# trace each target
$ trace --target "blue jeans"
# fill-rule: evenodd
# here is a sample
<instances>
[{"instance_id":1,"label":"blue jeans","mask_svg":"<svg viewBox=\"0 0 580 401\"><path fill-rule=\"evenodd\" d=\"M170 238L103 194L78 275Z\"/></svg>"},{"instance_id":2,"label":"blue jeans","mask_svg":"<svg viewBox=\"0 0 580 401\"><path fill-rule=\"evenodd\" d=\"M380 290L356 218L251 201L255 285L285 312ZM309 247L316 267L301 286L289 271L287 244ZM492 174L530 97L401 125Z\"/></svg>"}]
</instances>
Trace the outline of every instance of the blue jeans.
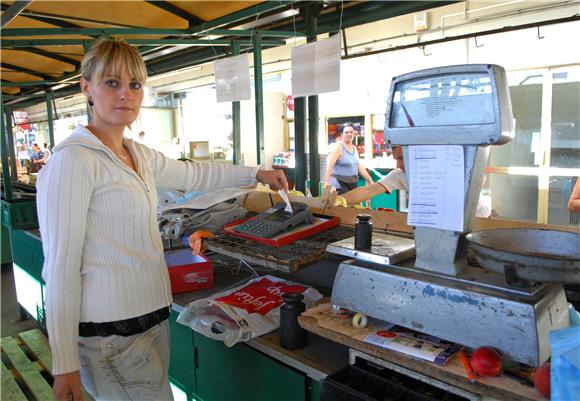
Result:
<instances>
[{"instance_id":1,"label":"blue jeans","mask_svg":"<svg viewBox=\"0 0 580 401\"><path fill-rule=\"evenodd\" d=\"M168 377L170 346L168 322L167 320L143 333L127 337L114 335L106 337L79 337L78 343L82 382L88 392L98 401L172 401L173 399Z\"/></svg>"}]
</instances>

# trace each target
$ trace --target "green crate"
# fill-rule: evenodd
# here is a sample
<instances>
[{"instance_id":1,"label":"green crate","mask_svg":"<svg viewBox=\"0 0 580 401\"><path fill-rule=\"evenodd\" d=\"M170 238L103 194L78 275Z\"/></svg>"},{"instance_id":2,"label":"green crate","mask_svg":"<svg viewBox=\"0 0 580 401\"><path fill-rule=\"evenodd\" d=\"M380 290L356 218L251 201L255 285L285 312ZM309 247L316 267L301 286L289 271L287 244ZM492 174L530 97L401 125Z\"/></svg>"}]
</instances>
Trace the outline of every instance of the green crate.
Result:
<instances>
[{"instance_id":1,"label":"green crate","mask_svg":"<svg viewBox=\"0 0 580 401\"><path fill-rule=\"evenodd\" d=\"M36 207L36 200L26 200L16 200L10 201L2 200L2 224L14 230L22 230L39 228Z\"/></svg>"}]
</instances>

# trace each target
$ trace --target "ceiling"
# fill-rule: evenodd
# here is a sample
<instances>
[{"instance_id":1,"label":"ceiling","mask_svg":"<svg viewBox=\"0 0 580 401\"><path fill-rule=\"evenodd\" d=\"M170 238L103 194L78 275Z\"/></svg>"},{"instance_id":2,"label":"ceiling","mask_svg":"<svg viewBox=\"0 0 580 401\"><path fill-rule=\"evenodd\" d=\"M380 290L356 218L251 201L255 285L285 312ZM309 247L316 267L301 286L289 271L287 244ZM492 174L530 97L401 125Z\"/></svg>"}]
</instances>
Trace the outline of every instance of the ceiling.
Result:
<instances>
[{"instance_id":1,"label":"ceiling","mask_svg":"<svg viewBox=\"0 0 580 401\"><path fill-rule=\"evenodd\" d=\"M0 3L2 12L1 69L2 103L14 107L23 107L45 101L48 93L53 98L65 96L78 92L79 67L85 50L99 36L122 37L138 47L145 60L150 76L188 67L231 55L233 41L237 41L242 51L251 51L257 43L264 49L285 44L284 39L305 35L305 14L318 15L316 27L310 26L309 34L333 32L353 26L449 4L457 1L257 1L153 1L143 0L121 1L42 1L2 1Z\"/></svg>"}]
</instances>

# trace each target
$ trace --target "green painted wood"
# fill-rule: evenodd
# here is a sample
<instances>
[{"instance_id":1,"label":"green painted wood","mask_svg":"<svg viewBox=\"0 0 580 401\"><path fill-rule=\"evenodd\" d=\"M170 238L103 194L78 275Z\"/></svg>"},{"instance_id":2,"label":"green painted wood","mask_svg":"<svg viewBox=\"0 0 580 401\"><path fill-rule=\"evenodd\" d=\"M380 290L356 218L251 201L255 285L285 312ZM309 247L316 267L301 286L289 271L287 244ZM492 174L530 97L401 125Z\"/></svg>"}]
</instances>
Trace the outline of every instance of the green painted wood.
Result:
<instances>
[{"instance_id":1,"label":"green painted wood","mask_svg":"<svg viewBox=\"0 0 580 401\"><path fill-rule=\"evenodd\" d=\"M2 13L1 18L1 28L3 29L27 7L32 3L32 0L24 0L18 1L12 4Z\"/></svg>"},{"instance_id":2,"label":"green painted wood","mask_svg":"<svg viewBox=\"0 0 580 401\"><path fill-rule=\"evenodd\" d=\"M17 181L17 173L15 147L13 131L13 107L5 107L4 109L5 123L4 127L5 133L6 146L9 159L10 167L10 177L13 181ZM4 200L11 200L12 198L7 196L7 193Z\"/></svg>"},{"instance_id":3,"label":"green painted wood","mask_svg":"<svg viewBox=\"0 0 580 401\"><path fill-rule=\"evenodd\" d=\"M232 102L232 118L233 130L232 128L233 136L233 164L237 165L241 164L241 105L240 101ZM232 55L235 56L240 54L240 45L239 41L232 41L231 49L232 51Z\"/></svg>"},{"instance_id":4,"label":"green painted wood","mask_svg":"<svg viewBox=\"0 0 580 401\"><path fill-rule=\"evenodd\" d=\"M4 188L4 195L6 200L12 200L12 190L10 180L10 170L8 152L8 136L12 136L10 131L9 132L5 123L5 110L3 106L3 96L0 90L0 147L1 157L2 173L2 177Z\"/></svg>"},{"instance_id":5,"label":"green painted wood","mask_svg":"<svg viewBox=\"0 0 580 401\"><path fill-rule=\"evenodd\" d=\"M306 375L280 363L243 344L228 348L222 342L210 339L198 333L194 333L194 342L198 352L197 389L196 396L205 401L301 401L306 399Z\"/></svg>"},{"instance_id":6,"label":"green painted wood","mask_svg":"<svg viewBox=\"0 0 580 401\"><path fill-rule=\"evenodd\" d=\"M0 236L1 247L0 252L1 264L12 263L12 257L10 237L10 232L7 226L1 223L0 227L1 231Z\"/></svg>"},{"instance_id":7,"label":"green painted wood","mask_svg":"<svg viewBox=\"0 0 580 401\"><path fill-rule=\"evenodd\" d=\"M31 350L41 363L45 366L48 371L52 371L52 364L50 348L47 339L41 331L37 329L34 329L21 333L18 335L26 346Z\"/></svg>"},{"instance_id":8,"label":"green painted wood","mask_svg":"<svg viewBox=\"0 0 580 401\"><path fill-rule=\"evenodd\" d=\"M197 29L164 29L132 28L102 28L98 29L92 28L11 28L2 30L2 37L9 37L42 36L51 36L58 35L62 36L71 35L101 36L122 35L152 35L175 36L189 36L196 33ZM229 29L214 29L203 32L206 35L233 36L240 37L250 37L255 33L251 30ZM297 36L305 36L305 33L290 31L259 31L263 37L274 37L289 38Z\"/></svg>"},{"instance_id":9,"label":"green painted wood","mask_svg":"<svg viewBox=\"0 0 580 401\"><path fill-rule=\"evenodd\" d=\"M176 322L178 316L178 312L172 311L169 319L169 323L171 338L171 354L169 370L169 375L173 383L179 387L190 397L196 392L196 375L194 359L194 341L192 329Z\"/></svg>"},{"instance_id":10,"label":"green painted wood","mask_svg":"<svg viewBox=\"0 0 580 401\"><path fill-rule=\"evenodd\" d=\"M49 132L49 143L51 148L53 148L55 144L54 141L54 132L53 109L53 103L52 92L47 90L46 95L46 100L47 116ZM56 106L54 111L56 112Z\"/></svg>"},{"instance_id":11,"label":"green painted wood","mask_svg":"<svg viewBox=\"0 0 580 401\"><path fill-rule=\"evenodd\" d=\"M12 230L12 251L14 263L18 264L23 269L33 277L43 284L44 282L42 279L42 270L44 259L41 241L33 237L23 230Z\"/></svg>"},{"instance_id":12,"label":"green painted wood","mask_svg":"<svg viewBox=\"0 0 580 401\"><path fill-rule=\"evenodd\" d=\"M320 401L320 386L321 386L320 382L309 378L308 381L308 387L309 401Z\"/></svg>"},{"instance_id":13,"label":"green painted wood","mask_svg":"<svg viewBox=\"0 0 580 401\"><path fill-rule=\"evenodd\" d=\"M12 364L17 370L25 383L37 400L49 401L50 400L55 400L55 397L50 386L40 373L37 365L30 361L24 352L20 348L13 338L8 337L6 338L2 338L1 343L2 350Z\"/></svg>"},{"instance_id":14,"label":"green painted wood","mask_svg":"<svg viewBox=\"0 0 580 401\"><path fill-rule=\"evenodd\" d=\"M2 361L1 368L1 386L0 399L3 401L19 401L26 400L26 397L17 384L14 379L11 372L6 368Z\"/></svg>"},{"instance_id":15,"label":"green painted wood","mask_svg":"<svg viewBox=\"0 0 580 401\"><path fill-rule=\"evenodd\" d=\"M256 132L256 152L257 164L260 165L265 166L265 155L264 132L264 122L263 99L263 87L262 64L262 46L265 44L259 32L253 38L253 46L254 50L253 54L254 62L254 84L255 88L254 92L255 104Z\"/></svg>"},{"instance_id":16,"label":"green painted wood","mask_svg":"<svg viewBox=\"0 0 580 401\"><path fill-rule=\"evenodd\" d=\"M164 39L153 38L149 39L125 39L129 44L138 45L154 45L159 46L172 45L195 46L229 46L232 42L228 39L217 39L213 40L201 39L191 39L187 38L181 39ZM26 39L10 40L2 39L0 42L0 48L18 48L34 46L59 46L82 45L91 41L79 39ZM263 39L263 45L285 45L285 41L281 39ZM239 41L243 44L249 44L252 42L246 38Z\"/></svg>"}]
</instances>

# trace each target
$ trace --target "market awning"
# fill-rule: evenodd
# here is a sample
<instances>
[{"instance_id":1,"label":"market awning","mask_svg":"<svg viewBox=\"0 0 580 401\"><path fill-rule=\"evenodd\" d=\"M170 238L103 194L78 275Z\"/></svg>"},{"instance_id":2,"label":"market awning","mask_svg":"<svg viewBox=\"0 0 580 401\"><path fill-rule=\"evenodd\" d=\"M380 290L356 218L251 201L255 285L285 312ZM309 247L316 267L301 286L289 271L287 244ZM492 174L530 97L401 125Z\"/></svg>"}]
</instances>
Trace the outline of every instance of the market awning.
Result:
<instances>
[{"instance_id":1,"label":"market awning","mask_svg":"<svg viewBox=\"0 0 580 401\"><path fill-rule=\"evenodd\" d=\"M151 76L199 64L231 55L233 43L239 44L241 51L252 51L256 45L263 49L286 44L285 39L306 35L302 10L307 5L316 4L319 15L317 31L308 34L334 32L349 27L448 4L455 1L355 1L333 2L255 1L156 1L144 0L122 1L2 1L1 78L3 103L24 106L44 101L47 91L56 98L78 92L79 69L84 52L99 36L123 38L139 47Z\"/></svg>"}]
</instances>

